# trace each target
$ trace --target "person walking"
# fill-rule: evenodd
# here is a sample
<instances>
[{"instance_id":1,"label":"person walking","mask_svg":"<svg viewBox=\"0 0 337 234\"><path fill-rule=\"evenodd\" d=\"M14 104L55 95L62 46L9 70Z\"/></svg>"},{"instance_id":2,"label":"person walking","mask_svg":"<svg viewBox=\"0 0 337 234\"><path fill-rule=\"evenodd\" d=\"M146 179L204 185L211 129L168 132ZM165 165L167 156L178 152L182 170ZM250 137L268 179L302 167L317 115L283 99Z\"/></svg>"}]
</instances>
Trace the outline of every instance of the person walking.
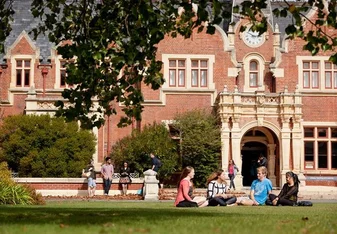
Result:
<instances>
[{"instance_id":1,"label":"person walking","mask_svg":"<svg viewBox=\"0 0 337 234\"><path fill-rule=\"evenodd\" d=\"M234 160L229 160L228 170L228 174L230 181L229 191L233 186L234 191L235 189L235 185L234 180L236 175L239 170L235 163L234 164Z\"/></svg>"},{"instance_id":2,"label":"person walking","mask_svg":"<svg viewBox=\"0 0 337 234\"><path fill-rule=\"evenodd\" d=\"M112 183L112 177L114 172L114 168L111 162L111 158L110 157L106 157L105 162L101 169L101 174L103 179L104 191L104 195L108 195L109 193L110 188Z\"/></svg>"},{"instance_id":3,"label":"person walking","mask_svg":"<svg viewBox=\"0 0 337 234\"><path fill-rule=\"evenodd\" d=\"M152 165L151 169L156 172L158 172L158 171L161 166L161 161L154 155L155 154L151 152L150 154Z\"/></svg>"}]
</instances>

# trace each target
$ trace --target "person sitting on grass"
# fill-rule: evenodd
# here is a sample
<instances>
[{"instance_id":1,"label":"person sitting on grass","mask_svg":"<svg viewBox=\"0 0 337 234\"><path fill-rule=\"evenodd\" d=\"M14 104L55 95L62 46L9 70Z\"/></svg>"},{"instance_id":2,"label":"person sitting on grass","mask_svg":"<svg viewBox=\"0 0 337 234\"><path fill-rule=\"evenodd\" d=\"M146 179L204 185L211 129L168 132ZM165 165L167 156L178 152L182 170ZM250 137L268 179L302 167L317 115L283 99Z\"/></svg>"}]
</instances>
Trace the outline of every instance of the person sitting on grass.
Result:
<instances>
[{"instance_id":1,"label":"person sitting on grass","mask_svg":"<svg viewBox=\"0 0 337 234\"><path fill-rule=\"evenodd\" d=\"M178 182L178 190L174 205L177 207L204 207L208 204L205 198L204 200L198 198L198 199L199 200L193 199L193 185L191 181L194 177L195 172L193 167L188 166L183 169L180 178Z\"/></svg>"},{"instance_id":2,"label":"person sitting on grass","mask_svg":"<svg viewBox=\"0 0 337 234\"><path fill-rule=\"evenodd\" d=\"M269 194L269 199L271 202L273 206L281 205L284 206L295 206L297 203L297 197L299 189L299 184L300 182L297 175L290 171L286 173L286 182L283 186L278 196L274 194Z\"/></svg>"},{"instance_id":3,"label":"person sitting on grass","mask_svg":"<svg viewBox=\"0 0 337 234\"><path fill-rule=\"evenodd\" d=\"M271 193L272 189L272 185L271 181L267 178L266 179L267 174L267 170L266 167L262 166L257 168L257 175L258 179L254 180L252 183L249 198L244 198L238 199L238 204L240 205L255 206L261 205L265 205L266 200L268 199L268 195Z\"/></svg>"},{"instance_id":4,"label":"person sitting on grass","mask_svg":"<svg viewBox=\"0 0 337 234\"><path fill-rule=\"evenodd\" d=\"M225 172L222 170L218 170L218 171L211 174L207 180L207 185L208 189L207 192L208 206L225 206L233 204L237 201L236 197L232 194L228 194L227 191L227 185L225 179Z\"/></svg>"}]
</instances>

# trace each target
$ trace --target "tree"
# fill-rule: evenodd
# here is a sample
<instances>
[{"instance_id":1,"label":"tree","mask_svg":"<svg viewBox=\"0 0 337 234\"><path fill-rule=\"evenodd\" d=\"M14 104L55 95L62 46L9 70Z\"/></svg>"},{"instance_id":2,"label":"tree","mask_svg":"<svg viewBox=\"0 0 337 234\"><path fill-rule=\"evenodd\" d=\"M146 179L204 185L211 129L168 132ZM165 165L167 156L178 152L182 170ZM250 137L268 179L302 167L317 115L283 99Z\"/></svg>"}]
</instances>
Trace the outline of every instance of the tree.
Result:
<instances>
[{"instance_id":1,"label":"tree","mask_svg":"<svg viewBox=\"0 0 337 234\"><path fill-rule=\"evenodd\" d=\"M101 126L104 122L104 116L116 113L110 102L115 101L123 103L125 116L121 118L119 126L125 126L131 123L133 117L140 121L141 115L143 98L139 84L144 83L154 89L158 89L164 82L163 76L160 72L162 67L162 62L156 60L157 44L168 34L174 37L179 33L189 38L194 28L204 29L203 23L210 18L207 9L210 5L208 0L197 1L199 6L196 17L189 1L173 0L162 1L146 0L135 1L131 0L116 1L112 0L99 1L95 0L84 0L72 1L71 5L64 0L33 0L32 7L32 14L41 19L41 24L33 30L35 37L41 33L47 33L51 42L59 45L67 41L72 41L58 47L56 52L66 59L77 58L73 63L69 63L67 67L67 83L75 86L63 92L63 97L70 101L73 105L69 107L65 107L63 102L59 101L56 106L60 107L58 115L66 116L69 120L77 119L81 121L81 126L90 128L94 126ZM217 10L215 16L208 28L208 32L213 33L214 29L212 23L220 23L219 10ZM184 14L178 15L178 7L184 8ZM98 100L98 107L94 107L94 99ZM89 114L94 110L100 114Z\"/></svg>"},{"instance_id":2,"label":"tree","mask_svg":"<svg viewBox=\"0 0 337 234\"><path fill-rule=\"evenodd\" d=\"M158 172L159 178L160 180L164 179L174 172L177 168L178 162L178 155L176 145L170 137L169 133L165 126L161 124L154 123L151 125L146 125L142 131L134 130L131 135L121 139L112 146L112 152L111 156L117 169L117 170L122 167L124 160L129 163L131 170L134 170L140 173L151 168L150 152L152 152L159 157L163 165Z\"/></svg>"},{"instance_id":3,"label":"tree","mask_svg":"<svg viewBox=\"0 0 337 234\"><path fill-rule=\"evenodd\" d=\"M19 115L5 118L1 127L0 136L0 144L1 148L0 155L0 161L7 161L10 168L15 171L18 171L20 176L35 177L79 177L81 173L81 169L85 167L95 151L95 138L93 134L87 130L80 130L76 122L66 123L63 118L53 118L48 115L37 116L29 115Z\"/></svg>"},{"instance_id":4,"label":"tree","mask_svg":"<svg viewBox=\"0 0 337 234\"><path fill-rule=\"evenodd\" d=\"M65 89L62 95L73 105L66 105L60 101L55 104L59 107L58 116L64 116L69 120L81 120L81 127L100 127L104 122L104 116L117 113L110 102L115 101L123 103L125 115L120 121L119 126L125 126L131 122L133 117L140 121L141 116L143 97L141 91L141 83L148 85L153 89L158 89L164 82L163 76L160 72L162 63L155 58L157 49L156 45L167 35L174 37L179 34L189 38L195 28L200 32L206 28L208 33L214 33L215 29L213 25L218 24L223 20L230 20L233 13L238 13L240 17L247 18L253 22L252 29L262 34L267 30L267 19L261 10L267 6L268 0L244 1L239 5L235 6L232 13L232 1L220 0L194 0L193 4L188 0L142 0L138 1L128 0L119 1L111 0L42 0L32 0L32 14L42 22L33 31L35 38L42 33L46 33L50 41L57 45L57 53L66 59L77 59L67 64L67 83L73 85L73 88ZM321 51L332 51L331 61L337 65L337 54L333 51L337 44L337 39L326 31L326 27L336 29L336 1L318 0L312 0L304 1L299 5L293 1L284 0L278 9L274 10L274 14L279 17L292 16L294 22L285 29L289 39L299 37L308 43L303 47L314 55ZM14 0L0 0L0 9L1 26L0 35L0 49L4 49L3 44L11 29L9 24L14 13L12 4ZM304 12L314 8L317 12L317 18L312 21L306 18ZM313 25L314 29L306 31L302 30L304 21ZM182 14L177 13L179 8L184 10ZM91 114L94 110L99 114Z\"/></svg>"},{"instance_id":5,"label":"tree","mask_svg":"<svg viewBox=\"0 0 337 234\"><path fill-rule=\"evenodd\" d=\"M220 167L219 162L221 149L220 128L217 124L217 118L205 110L194 110L177 116L173 125L180 133L181 139L181 151L183 167L188 166L194 167L196 172L194 182L196 186L205 186L206 178L214 171Z\"/></svg>"}]
</instances>

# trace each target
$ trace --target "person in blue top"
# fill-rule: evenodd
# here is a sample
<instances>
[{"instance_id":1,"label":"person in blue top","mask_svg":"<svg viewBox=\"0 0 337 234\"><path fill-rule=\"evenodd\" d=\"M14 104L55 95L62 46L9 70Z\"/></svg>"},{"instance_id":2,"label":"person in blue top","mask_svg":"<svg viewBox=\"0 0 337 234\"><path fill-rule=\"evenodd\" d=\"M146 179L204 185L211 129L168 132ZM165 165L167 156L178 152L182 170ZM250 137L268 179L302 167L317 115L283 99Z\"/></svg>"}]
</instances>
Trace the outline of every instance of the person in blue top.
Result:
<instances>
[{"instance_id":1,"label":"person in blue top","mask_svg":"<svg viewBox=\"0 0 337 234\"><path fill-rule=\"evenodd\" d=\"M258 205L264 205L268 197L272 190L272 185L271 181L267 178L266 179L267 174L267 170L266 167L262 166L257 168L257 175L258 179L254 180L252 183L249 198L246 198L238 199L238 204L243 205L251 206Z\"/></svg>"}]
</instances>

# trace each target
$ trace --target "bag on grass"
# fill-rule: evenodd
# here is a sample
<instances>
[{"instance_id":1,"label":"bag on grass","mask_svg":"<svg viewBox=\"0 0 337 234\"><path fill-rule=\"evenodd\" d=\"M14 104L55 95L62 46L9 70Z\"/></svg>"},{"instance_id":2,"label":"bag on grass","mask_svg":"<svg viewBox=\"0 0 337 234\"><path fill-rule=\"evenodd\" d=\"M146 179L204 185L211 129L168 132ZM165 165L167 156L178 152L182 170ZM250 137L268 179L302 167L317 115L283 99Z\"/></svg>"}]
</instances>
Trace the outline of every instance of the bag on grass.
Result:
<instances>
[{"instance_id":1,"label":"bag on grass","mask_svg":"<svg viewBox=\"0 0 337 234\"><path fill-rule=\"evenodd\" d=\"M313 203L310 201L300 201L296 204L299 206L313 206Z\"/></svg>"}]
</instances>

